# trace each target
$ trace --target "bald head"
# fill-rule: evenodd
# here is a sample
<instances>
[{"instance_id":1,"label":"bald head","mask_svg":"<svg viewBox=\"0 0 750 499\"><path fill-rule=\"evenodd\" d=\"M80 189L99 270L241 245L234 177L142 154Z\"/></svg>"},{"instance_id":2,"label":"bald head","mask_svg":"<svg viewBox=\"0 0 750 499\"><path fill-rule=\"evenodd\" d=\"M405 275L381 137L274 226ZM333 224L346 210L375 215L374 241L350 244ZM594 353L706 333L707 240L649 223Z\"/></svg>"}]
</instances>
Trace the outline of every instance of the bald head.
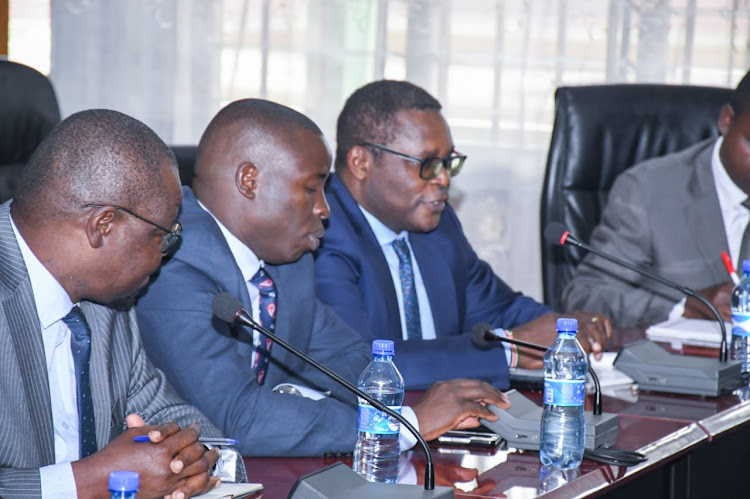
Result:
<instances>
[{"instance_id":1,"label":"bald head","mask_svg":"<svg viewBox=\"0 0 750 499\"><path fill-rule=\"evenodd\" d=\"M85 204L112 204L146 212L163 207L164 196L159 195L164 186L163 169L165 165L177 171L176 161L172 152L152 130L139 121L119 112L99 109L83 111L72 115L59 124L40 145L23 171L16 187L13 205L14 217L29 221L42 221L64 217L77 213Z\"/></svg>"},{"instance_id":2,"label":"bald head","mask_svg":"<svg viewBox=\"0 0 750 499\"><path fill-rule=\"evenodd\" d=\"M316 248L323 231L322 220L328 216L328 207L323 194L323 186L329 170L331 161L330 151L318 126L303 114L277 103L255 99L246 99L231 103L220 111L208 126L201 139L196 160L193 188L198 199L238 238L260 258L270 263L284 263L296 260L306 251Z\"/></svg>"}]
</instances>

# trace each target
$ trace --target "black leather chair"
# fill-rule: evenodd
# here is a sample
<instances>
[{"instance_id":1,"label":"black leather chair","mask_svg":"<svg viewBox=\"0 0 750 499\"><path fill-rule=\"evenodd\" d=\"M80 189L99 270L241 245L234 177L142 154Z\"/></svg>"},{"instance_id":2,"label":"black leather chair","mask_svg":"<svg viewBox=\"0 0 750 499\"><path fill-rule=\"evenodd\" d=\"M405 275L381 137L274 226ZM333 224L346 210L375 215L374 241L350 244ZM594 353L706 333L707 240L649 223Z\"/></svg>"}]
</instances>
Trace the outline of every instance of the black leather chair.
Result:
<instances>
[{"instance_id":1,"label":"black leather chair","mask_svg":"<svg viewBox=\"0 0 750 499\"><path fill-rule=\"evenodd\" d=\"M60 120L60 113L57 100L52 86L46 77L34 69L20 64L8 61L0 61L0 203L12 197L16 178L38 145L50 132Z\"/></svg>"},{"instance_id":2,"label":"black leather chair","mask_svg":"<svg viewBox=\"0 0 750 499\"><path fill-rule=\"evenodd\" d=\"M555 94L555 117L542 194L540 219L542 233L549 222L562 222L579 240L588 241L592 231L598 223L612 184L621 172L644 160L680 150L703 139L718 135L717 122L721 106L729 102L732 89L711 87L634 84L560 87ZM561 247L547 244L542 236L542 270L545 303L555 310L562 311L561 298L562 290L572 277L576 266L584 256L584 252L574 247Z\"/></svg>"}]
</instances>

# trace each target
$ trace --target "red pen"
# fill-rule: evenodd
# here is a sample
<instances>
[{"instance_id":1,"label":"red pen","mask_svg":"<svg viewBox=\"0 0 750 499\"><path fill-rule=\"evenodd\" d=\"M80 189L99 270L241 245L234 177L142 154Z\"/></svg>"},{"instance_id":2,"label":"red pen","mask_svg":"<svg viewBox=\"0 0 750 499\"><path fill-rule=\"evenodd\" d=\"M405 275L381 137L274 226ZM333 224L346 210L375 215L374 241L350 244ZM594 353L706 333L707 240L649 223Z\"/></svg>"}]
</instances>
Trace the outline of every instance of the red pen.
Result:
<instances>
[{"instance_id":1,"label":"red pen","mask_svg":"<svg viewBox=\"0 0 750 499\"><path fill-rule=\"evenodd\" d=\"M721 256L723 263L729 274L734 284L739 284L740 279L734 268L732 261L730 257L726 251L722 251Z\"/></svg>"}]
</instances>

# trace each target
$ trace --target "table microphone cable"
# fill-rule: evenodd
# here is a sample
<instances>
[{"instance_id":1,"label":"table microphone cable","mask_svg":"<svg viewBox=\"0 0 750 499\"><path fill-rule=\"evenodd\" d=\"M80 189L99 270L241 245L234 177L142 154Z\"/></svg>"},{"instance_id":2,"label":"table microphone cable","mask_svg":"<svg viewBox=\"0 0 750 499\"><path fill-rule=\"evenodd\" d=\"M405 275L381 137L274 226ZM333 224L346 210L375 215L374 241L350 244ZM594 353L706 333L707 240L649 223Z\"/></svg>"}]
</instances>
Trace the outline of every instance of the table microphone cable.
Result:
<instances>
[{"instance_id":1,"label":"table microphone cable","mask_svg":"<svg viewBox=\"0 0 750 499\"><path fill-rule=\"evenodd\" d=\"M644 455L636 451L600 448L599 448L597 449L585 449L584 454L584 458L601 463L615 466L628 467L636 465L646 461L648 458Z\"/></svg>"}]
</instances>

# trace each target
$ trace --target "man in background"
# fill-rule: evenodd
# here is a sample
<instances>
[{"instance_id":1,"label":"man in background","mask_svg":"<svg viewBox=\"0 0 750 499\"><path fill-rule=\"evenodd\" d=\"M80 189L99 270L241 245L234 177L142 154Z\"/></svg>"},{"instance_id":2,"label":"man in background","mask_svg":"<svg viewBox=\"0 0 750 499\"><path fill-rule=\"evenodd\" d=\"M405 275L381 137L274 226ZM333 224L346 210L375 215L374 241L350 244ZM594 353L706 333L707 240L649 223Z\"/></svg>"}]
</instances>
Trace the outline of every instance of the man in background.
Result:
<instances>
[{"instance_id":1,"label":"man in background","mask_svg":"<svg viewBox=\"0 0 750 499\"><path fill-rule=\"evenodd\" d=\"M490 323L500 334L549 346L555 338L555 315L543 305L513 290L492 271L488 264L479 259L467 240L448 199L450 177L458 173L467 157L457 152L439 102L422 89L408 82L383 80L367 84L349 97L338 119L335 170L325 190L331 207L330 226L316 255L315 271L318 296L365 339L384 338L396 341L398 360L407 388L420 389L436 381L460 376L487 380L502 388L508 387L508 368L517 365L529 368L541 368L541 354L512 347L481 351L472 344L470 333L476 323ZM580 320L579 340L586 350L601 353L612 333L608 318L581 312L571 312L566 315Z\"/></svg>"},{"instance_id":2,"label":"man in background","mask_svg":"<svg viewBox=\"0 0 750 499\"><path fill-rule=\"evenodd\" d=\"M137 306L146 349L184 397L195 404L229 435L240 440L238 449L245 456L312 456L353 451L357 434L357 400L347 390L260 334L212 317L212 301L217 294L227 292L239 298L244 308L265 327L354 384L371 359L370 346L315 297L312 252L317 249L329 211L323 191L332 158L321 131L309 118L287 107L263 100L247 99L230 103L215 116L201 138L195 166L194 192L185 187L180 216L184 226L182 246L164 266ZM436 385L410 408L403 409L428 441L453 428L478 425L478 418L497 419L485 404L508 407L507 398L489 385L471 380L459 380ZM407 432L402 432L402 449L414 445Z\"/></svg>"},{"instance_id":3,"label":"man in background","mask_svg":"<svg viewBox=\"0 0 750 499\"><path fill-rule=\"evenodd\" d=\"M147 497L159 496L186 497L212 489L220 478L210 476L219 455L218 449L207 451L197 440L200 435L220 436L219 432L203 415L180 399L144 354L131 302L180 236L176 216L181 196L175 159L168 147L146 125L115 111L93 110L74 114L58 125L39 147L22 172L13 200L0 206L0 429L0 497L92 497L106 495L110 471L133 470L140 474L140 494ZM134 443L135 435L149 435L150 443Z\"/></svg>"},{"instance_id":4,"label":"man in background","mask_svg":"<svg viewBox=\"0 0 750 499\"><path fill-rule=\"evenodd\" d=\"M729 298L733 285L721 259L721 252L726 250L740 270L742 260L750 259L750 200L750 147L746 138L750 135L750 72L740 81L729 102L721 108L718 117L719 138L705 140L682 151L646 161L623 172L613 184L600 224L593 230L590 245L685 286L698 290L712 302L726 320L732 319ZM584 258L563 293L564 303L570 307L583 307L611 316L618 327L646 326L679 316L715 320L710 310L693 298L684 299L682 294L591 254Z\"/></svg>"}]
</instances>

